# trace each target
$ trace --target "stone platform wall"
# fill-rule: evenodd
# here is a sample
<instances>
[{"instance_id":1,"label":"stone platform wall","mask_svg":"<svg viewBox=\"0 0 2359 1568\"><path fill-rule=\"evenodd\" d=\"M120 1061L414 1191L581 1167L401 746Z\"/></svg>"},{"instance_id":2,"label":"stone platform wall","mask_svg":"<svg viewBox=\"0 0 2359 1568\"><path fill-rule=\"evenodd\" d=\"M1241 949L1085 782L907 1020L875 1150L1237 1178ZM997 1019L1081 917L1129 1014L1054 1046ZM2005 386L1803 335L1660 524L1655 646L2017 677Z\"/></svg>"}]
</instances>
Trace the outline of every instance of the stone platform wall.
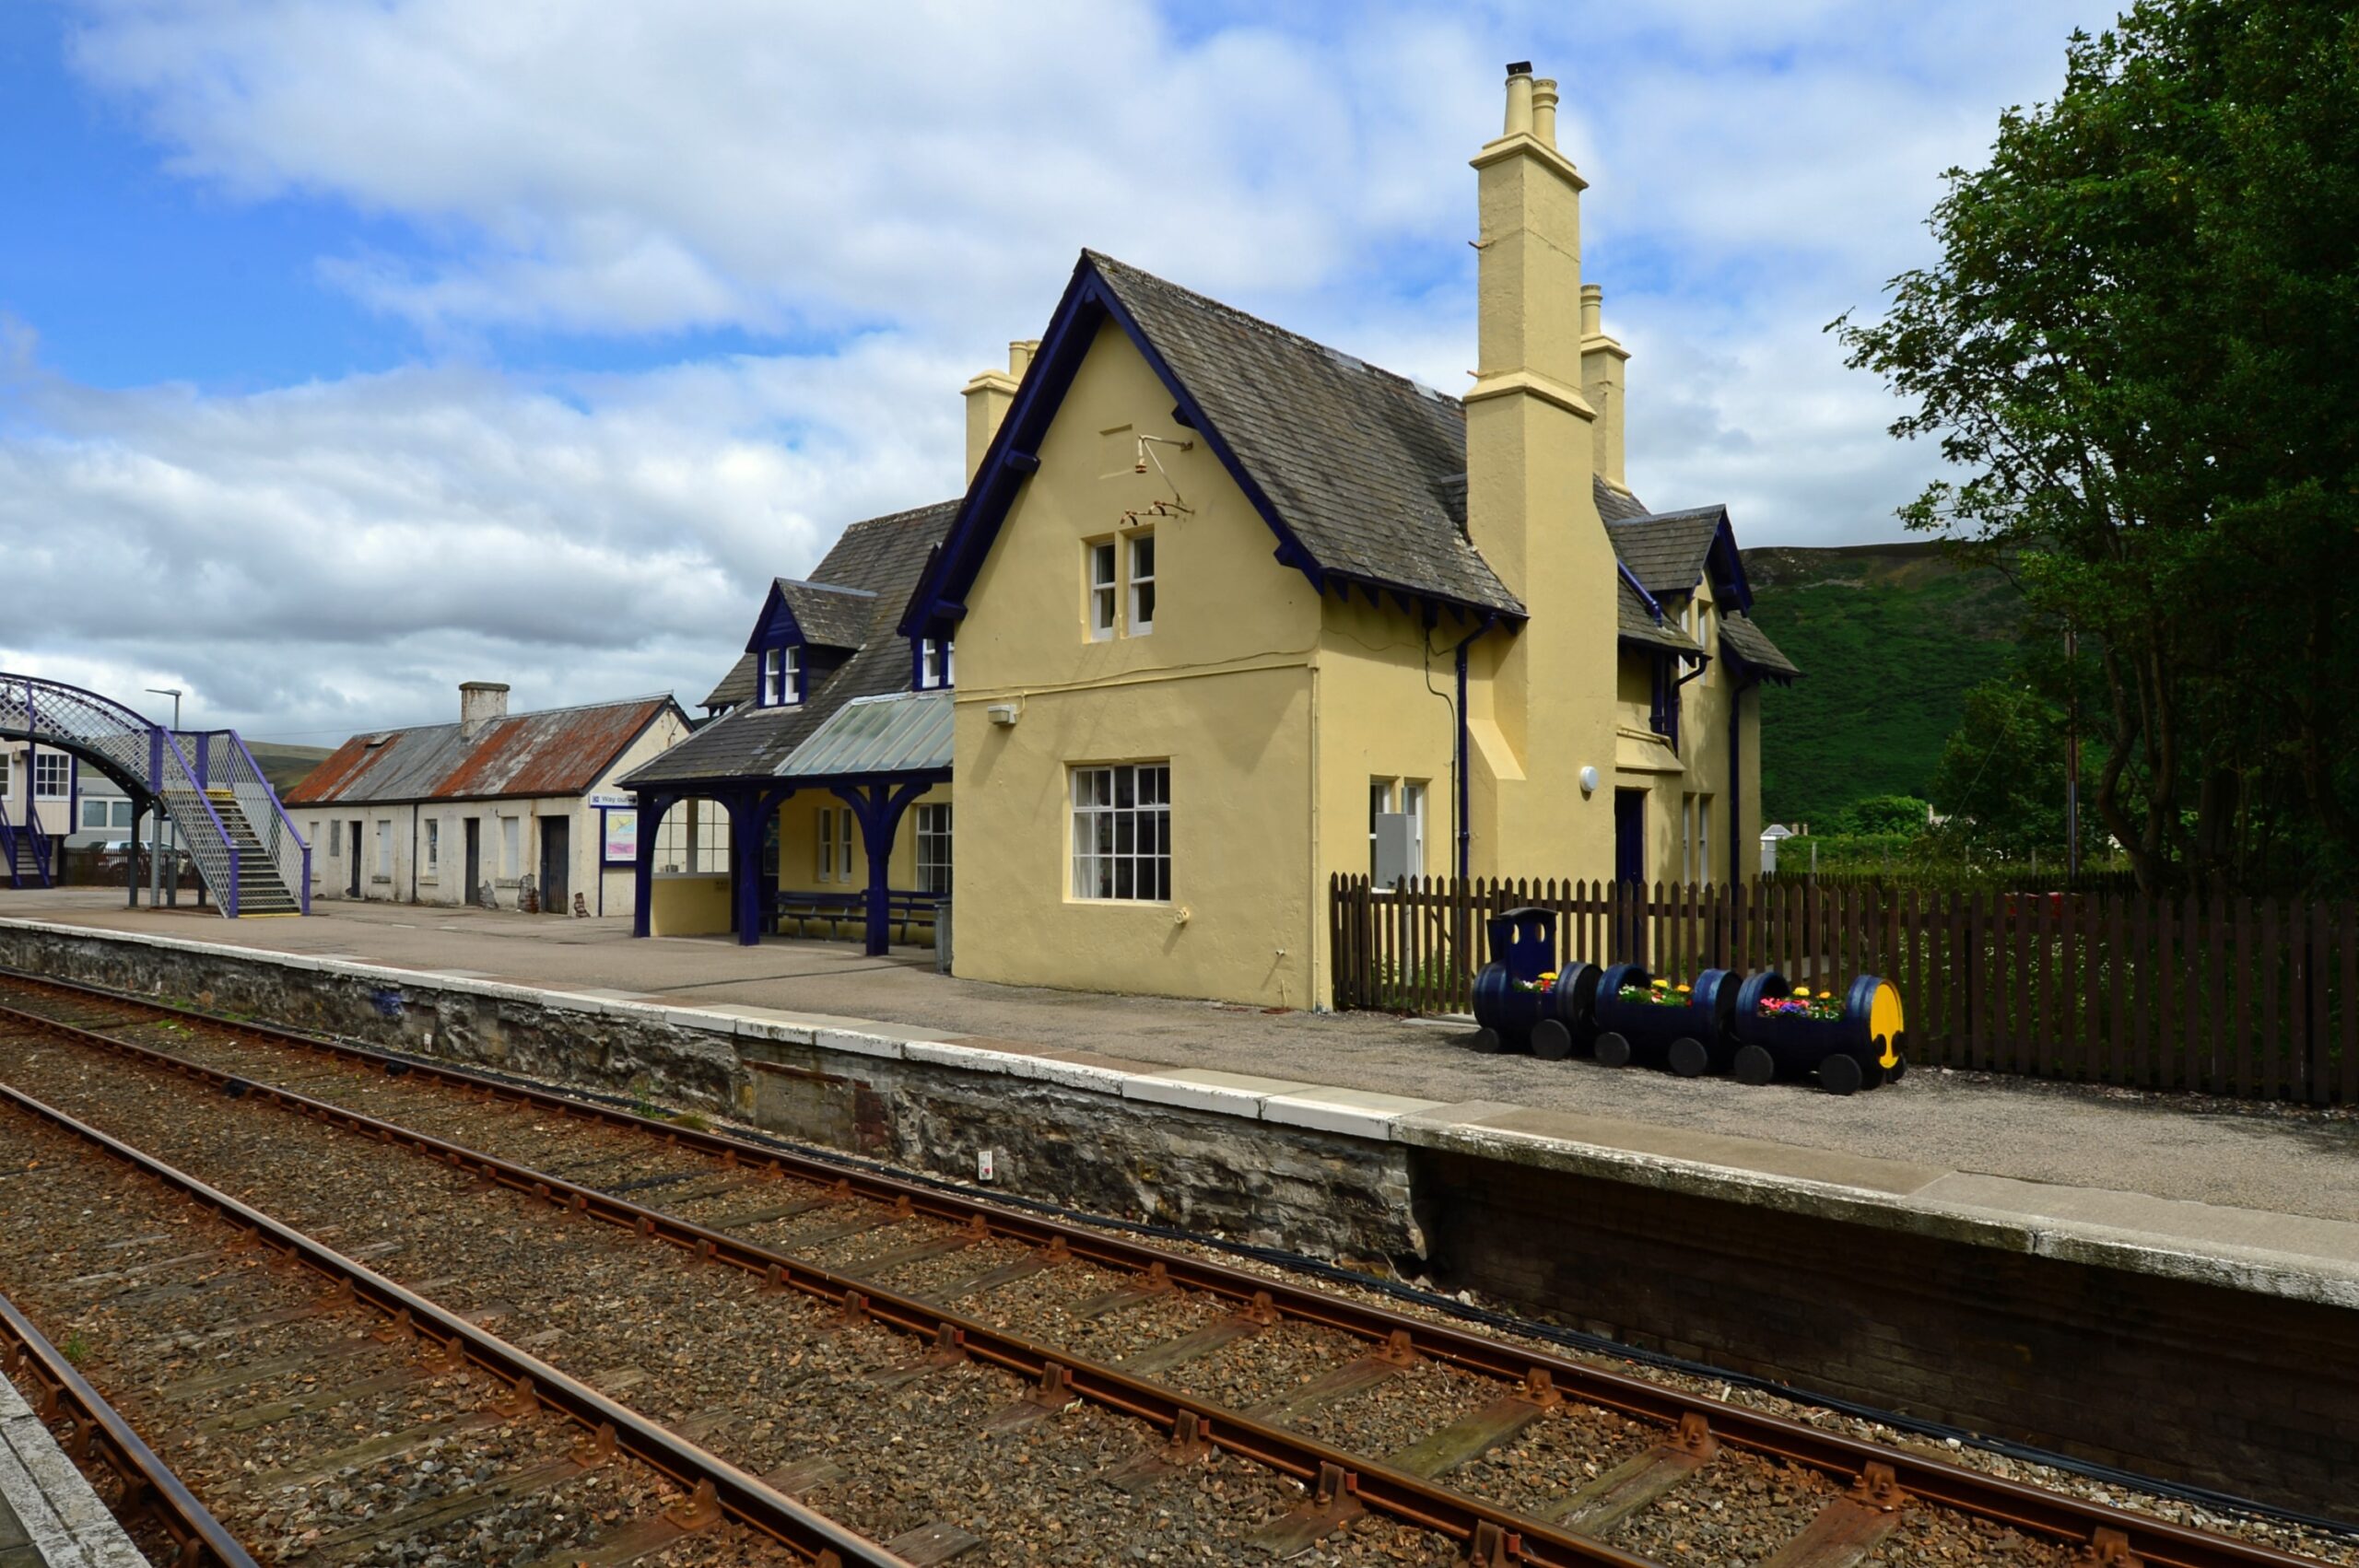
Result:
<instances>
[{"instance_id":1,"label":"stone platform wall","mask_svg":"<svg viewBox=\"0 0 2359 1568\"><path fill-rule=\"evenodd\" d=\"M1391 1138L1349 1136L1133 1097L1122 1074L1100 1068L701 1011L571 998L487 982L394 973L343 964L0 924L0 965L737 1118L782 1135L945 1176L972 1178L979 1149L994 1151L998 1186L1022 1195L1382 1269L1389 1265L1638 1345L2142 1471L2329 1515L2359 1515L2359 1310L2257 1283L2049 1255L2039 1235L1794 1191L1745 1189L1705 1173L1608 1175L1577 1161L1550 1162L1426 1118L1405 1118Z\"/></svg>"}]
</instances>

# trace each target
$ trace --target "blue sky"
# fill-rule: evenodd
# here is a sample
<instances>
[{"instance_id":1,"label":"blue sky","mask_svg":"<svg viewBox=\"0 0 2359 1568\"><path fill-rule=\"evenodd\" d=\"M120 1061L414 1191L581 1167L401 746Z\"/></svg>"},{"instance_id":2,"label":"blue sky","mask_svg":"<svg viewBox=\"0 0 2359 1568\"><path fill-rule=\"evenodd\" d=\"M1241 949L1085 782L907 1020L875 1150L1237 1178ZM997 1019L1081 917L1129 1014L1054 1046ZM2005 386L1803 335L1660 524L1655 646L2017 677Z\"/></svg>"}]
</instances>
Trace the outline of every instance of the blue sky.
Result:
<instances>
[{"instance_id":1,"label":"blue sky","mask_svg":"<svg viewBox=\"0 0 2359 1568\"><path fill-rule=\"evenodd\" d=\"M1595 6L1169 6L1121 1L874 7L452 0L29 0L0 9L0 562L19 611L0 626L0 661L117 691L187 685L194 721L326 743L357 728L448 718L458 679L506 678L526 707L673 688L693 701L721 671L763 579L806 568L848 521L949 495L959 482L959 384L1038 328L1086 243L1453 392L1472 359L1472 151L1496 130L1501 62L1526 57L1564 83L1564 144L1586 173L1584 264L1630 347L1632 483L1655 506L1728 501L1746 544L1837 544L1884 537L1934 460L1883 435L1895 409L1819 330L1928 253L1921 224L1945 165L1979 158L2002 108L2052 93L2071 26L2103 24L2103 6L1669 3L1631 17Z\"/></svg>"}]
</instances>

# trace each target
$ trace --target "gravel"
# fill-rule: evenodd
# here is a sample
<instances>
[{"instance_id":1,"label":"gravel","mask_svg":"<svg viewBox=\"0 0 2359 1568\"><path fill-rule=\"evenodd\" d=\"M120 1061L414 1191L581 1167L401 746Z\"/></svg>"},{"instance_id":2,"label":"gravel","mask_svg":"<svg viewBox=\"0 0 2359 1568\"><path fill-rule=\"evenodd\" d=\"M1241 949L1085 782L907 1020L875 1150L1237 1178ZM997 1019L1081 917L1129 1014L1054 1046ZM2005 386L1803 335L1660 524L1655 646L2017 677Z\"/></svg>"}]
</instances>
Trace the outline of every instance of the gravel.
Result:
<instances>
[{"instance_id":1,"label":"gravel","mask_svg":"<svg viewBox=\"0 0 2359 1568\"><path fill-rule=\"evenodd\" d=\"M430 1568L526 1562L584 1545L615 1525L646 1516L679 1494L667 1480L627 1459L459 1521L337 1544L341 1535L376 1531L396 1509L477 1494L523 1468L569 1455L579 1431L552 1413L537 1410L506 1422L479 1416L492 1390L476 1373L424 1370L415 1344L383 1345L369 1334L381 1320L358 1310L301 1313L321 1297L316 1278L233 1245L230 1228L64 1133L11 1110L0 1114L8 1155L0 1169L0 1287L41 1325L227 1527L267 1562L333 1553L339 1562ZM649 1561L769 1564L790 1560L777 1546L726 1525ZM321 1469L329 1455L432 1423L440 1427L397 1455L351 1461L299 1486L275 1484ZM169 1538L142 1519L135 1536L156 1562L170 1561Z\"/></svg>"},{"instance_id":2,"label":"gravel","mask_svg":"<svg viewBox=\"0 0 2359 1568\"><path fill-rule=\"evenodd\" d=\"M691 1194L720 1173L715 1162L618 1129L559 1121L509 1106L496 1113L411 1082L304 1059L287 1051L171 1024L157 1045L276 1082L304 1074L303 1091L611 1189L656 1176L688 1178L633 1188L637 1200L669 1209L666 1192ZM1573 1356L1600 1366L2093 1500L2235 1535L2336 1563L2359 1564L2359 1540L2239 1515L2220 1515L2189 1504L1954 1444L1932 1443L1877 1424L1719 1382L1612 1358ZM1070 1310L1124 1281L1122 1276L1071 1263L961 1304L960 1309L1097 1360L1111 1360L1222 1316L1226 1305L1181 1295L1089 1320ZM1452 1485L1517 1506L1538 1507L1660 1438L1660 1429L1571 1405L1449 1478ZM1357 1342L1289 1324L1257 1334L1169 1375L1173 1383L1248 1405L1358 1352ZM1426 1382L1421 1368L1348 1399L1298 1413L1296 1423L1317 1433L1366 1431L1381 1452L1480 1406L1497 1386L1477 1383L1481 1397ZM1978 1550L1999 1562L2046 1562L2047 1547L1945 1515L1923 1536L1921 1559L1898 1555L1919 1513L1915 1511L1872 1561L1978 1561ZM902 1267L887 1278L890 1288L920 1295L1024 1256L1024 1247L992 1240ZM814 1258L856 1273L863 1261L951 1229L934 1221L910 1220L813 1248ZM865 1205L838 1203L743 1233L780 1248L863 1213ZM762 1188L684 1202L678 1209L707 1223L816 1188L782 1180L773 1200ZM1447 1313L1320 1279L1318 1287L1436 1321L1454 1321ZM1290 1272L1208 1245L1177 1244L1171 1249L1280 1279ZM1714 1537L1713 1510L1658 1506L1650 1513L1683 1525L1683 1540ZM1801 1486L1817 1478L1780 1469L1778 1485Z\"/></svg>"}]
</instances>

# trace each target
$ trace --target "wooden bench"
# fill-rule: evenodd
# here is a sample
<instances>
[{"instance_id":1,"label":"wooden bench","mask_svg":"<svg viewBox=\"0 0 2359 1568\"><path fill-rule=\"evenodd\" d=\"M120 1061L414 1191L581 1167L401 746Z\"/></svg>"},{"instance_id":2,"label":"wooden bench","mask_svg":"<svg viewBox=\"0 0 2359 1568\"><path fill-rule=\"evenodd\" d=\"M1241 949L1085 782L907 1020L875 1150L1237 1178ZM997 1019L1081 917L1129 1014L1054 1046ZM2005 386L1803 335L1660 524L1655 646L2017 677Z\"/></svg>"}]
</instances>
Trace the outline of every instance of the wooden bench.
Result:
<instances>
[{"instance_id":1,"label":"wooden bench","mask_svg":"<svg viewBox=\"0 0 2359 1568\"><path fill-rule=\"evenodd\" d=\"M833 934L839 935L842 924L864 925L867 908L866 892L835 892L780 890L776 895L776 914L781 926L789 919L794 920L800 935L813 920L826 921ZM932 924L936 915L938 895L911 890L888 890L886 898L887 922L898 929L900 941L906 942L909 926L915 923Z\"/></svg>"}]
</instances>

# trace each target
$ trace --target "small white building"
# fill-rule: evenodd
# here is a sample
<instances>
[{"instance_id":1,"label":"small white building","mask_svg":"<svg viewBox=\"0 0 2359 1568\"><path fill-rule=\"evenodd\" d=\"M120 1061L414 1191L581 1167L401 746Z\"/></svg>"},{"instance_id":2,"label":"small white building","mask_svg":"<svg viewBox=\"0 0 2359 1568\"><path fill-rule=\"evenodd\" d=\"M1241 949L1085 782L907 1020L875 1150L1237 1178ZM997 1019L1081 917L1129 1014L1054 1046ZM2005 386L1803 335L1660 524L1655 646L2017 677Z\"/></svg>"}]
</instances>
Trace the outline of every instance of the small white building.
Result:
<instances>
[{"instance_id":1,"label":"small white building","mask_svg":"<svg viewBox=\"0 0 2359 1568\"><path fill-rule=\"evenodd\" d=\"M1766 875L1777 871L1778 845L1783 839L1796 836L1794 830L1781 824L1771 824L1762 831L1759 837L1761 848L1760 872Z\"/></svg>"},{"instance_id":2,"label":"small white building","mask_svg":"<svg viewBox=\"0 0 2359 1568\"><path fill-rule=\"evenodd\" d=\"M95 772L85 774L76 758L63 751L41 747L21 739L0 741L0 885L41 886L41 855L45 848L51 876L59 872L58 850L75 829L79 797L93 782L105 783ZM121 793L107 783L108 793Z\"/></svg>"},{"instance_id":3,"label":"small white building","mask_svg":"<svg viewBox=\"0 0 2359 1568\"><path fill-rule=\"evenodd\" d=\"M361 734L348 740L283 799L311 847L313 897L513 907L530 904L550 914L631 915L638 823L632 797L615 787L619 779L687 737L691 721L669 694L511 716L506 684L463 683L459 722Z\"/></svg>"}]
</instances>

